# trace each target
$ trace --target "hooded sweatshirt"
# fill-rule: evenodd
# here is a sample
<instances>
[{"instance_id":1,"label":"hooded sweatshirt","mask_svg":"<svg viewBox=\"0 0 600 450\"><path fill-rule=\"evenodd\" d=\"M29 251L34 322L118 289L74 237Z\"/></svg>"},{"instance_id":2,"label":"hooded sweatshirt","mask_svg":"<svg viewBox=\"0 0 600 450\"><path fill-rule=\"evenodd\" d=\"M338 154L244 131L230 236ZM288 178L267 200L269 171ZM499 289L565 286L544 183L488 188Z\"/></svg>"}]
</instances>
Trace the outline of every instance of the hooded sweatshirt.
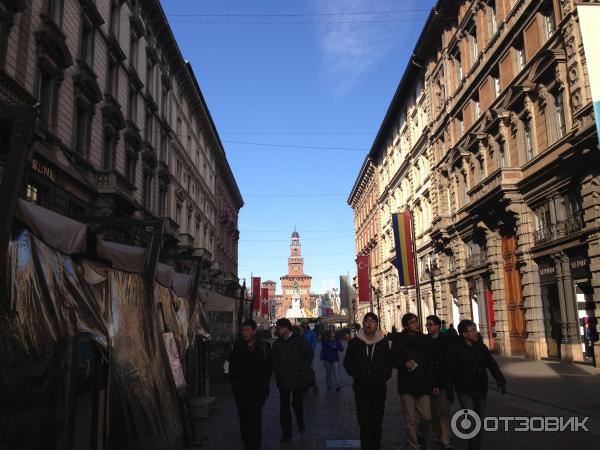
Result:
<instances>
[{"instance_id":1,"label":"hooded sweatshirt","mask_svg":"<svg viewBox=\"0 0 600 450\"><path fill-rule=\"evenodd\" d=\"M387 339L378 330L370 340L361 328L355 337L349 342L344 361L344 366L347 372L354 380L353 384L355 391L359 391L363 393L385 395L386 389L386 382L390 378L392 369L390 351L390 347Z\"/></svg>"}]
</instances>

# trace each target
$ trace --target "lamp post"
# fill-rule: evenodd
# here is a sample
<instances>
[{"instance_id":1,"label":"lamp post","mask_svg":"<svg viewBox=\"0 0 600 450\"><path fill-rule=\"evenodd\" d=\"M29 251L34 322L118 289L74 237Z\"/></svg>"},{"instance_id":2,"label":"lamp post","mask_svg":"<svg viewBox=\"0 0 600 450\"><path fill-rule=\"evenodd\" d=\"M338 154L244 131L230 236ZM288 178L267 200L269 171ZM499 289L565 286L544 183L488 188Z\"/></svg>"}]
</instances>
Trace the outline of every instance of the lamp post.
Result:
<instances>
[{"instance_id":1,"label":"lamp post","mask_svg":"<svg viewBox=\"0 0 600 450\"><path fill-rule=\"evenodd\" d=\"M440 275L441 273L434 259L430 259L427 264L427 269L426 267L425 272L429 275L431 284L432 297L433 303L434 313L436 316L438 315L437 310L437 303L435 293L435 277Z\"/></svg>"},{"instance_id":2,"label":"lamp post","mask_svg":"<svg viewBox=\"0 0 600 450\"><path fill-rule=\"evenodd\" d=\"M379 318L380 322L381 320L380 301L381 292L382 291L378 288L376 288L374 292L377 302L377 314Z\"/></svg>"}]
</instances>

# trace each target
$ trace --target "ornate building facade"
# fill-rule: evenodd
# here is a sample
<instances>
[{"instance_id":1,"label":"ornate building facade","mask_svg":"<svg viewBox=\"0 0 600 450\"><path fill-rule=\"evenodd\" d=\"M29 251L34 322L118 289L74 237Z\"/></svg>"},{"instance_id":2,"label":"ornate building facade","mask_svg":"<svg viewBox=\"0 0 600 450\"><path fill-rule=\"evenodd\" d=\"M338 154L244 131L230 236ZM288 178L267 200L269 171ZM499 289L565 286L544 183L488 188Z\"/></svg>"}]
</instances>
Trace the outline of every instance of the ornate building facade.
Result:
<instances>
[{"instance_id":1,"label":"ornate building facade","mask_svg":"<svg viewBox=\"0 0 600 450\"><path fill-rule=\"evenodd\" d=\"M381 187L377 203L381 219L377 235L378 245L388 256L371 270L382 279L381 298L386 298L388 273L391 281L390 309L414 311L414 288L398 288L388 223L391 212L409 209L414 214L424 313L435 310L449 323L470 317L477 322L487 344L504 354L588 362L599 347L586 345L586 329L595 328L600 309L600 155L576 6L573 1L489 0L468 1L440 0L428 19L368 158L374 166ZM349 204L359 204L362 198L350 197ZM411 133L403 142L403 128Z\"/></svg>"},{"instance_id":2,"label":"ornate building facade","mask_svg":"<svg viewBox=\"0 0 600 450\"><path fill-rule=\"evenodd\" d=\"M278 317L285 317L285 314L291 306L293 296L299 295L302 303L302 308L312 311L314 308L314 300L311 296L311 289L312 277L304 273L304 260L301 249L300 236L298 232L294 231L291 236L290 255L288 258L288 273L280 278L282 292L282 296L278 306Z\"/></svg>"},{"instance_id":3,"label":"ornate building facade","mask_svg":"<svg viewBox=\"0 0 600 450\"><path fill-rule=\"evenodd\" d=\"M191 67L183 58L158 0L47 0L34 2L2 0L0 6L0 102L35 106L37 113L32 156L21 196L41 206L84 221L91 216L142 218L168 217L165 249L192 252L201 248L221 262L225 270L237 274L237 214L243 203L217 132ZM136 230L115 230L108 228L100 230L107 239L136 244Z\"/></svg>"}]
</instances>

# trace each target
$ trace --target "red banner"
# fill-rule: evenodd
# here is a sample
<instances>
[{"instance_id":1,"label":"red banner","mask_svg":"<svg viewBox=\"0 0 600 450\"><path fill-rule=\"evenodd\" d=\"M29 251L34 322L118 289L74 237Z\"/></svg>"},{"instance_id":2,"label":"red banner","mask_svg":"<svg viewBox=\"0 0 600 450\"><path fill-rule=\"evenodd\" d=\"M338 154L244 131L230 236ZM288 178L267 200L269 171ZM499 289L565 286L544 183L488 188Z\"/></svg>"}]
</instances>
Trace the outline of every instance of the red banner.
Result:
<instances>
[{"instance_id":1,"label":"red banner","mask_svg":"<svg viewBox=\"0 0 600 450\"><path fill-rule=\"evenodd\" d=\"M253 309L256 311L260 310L261 292L261 278L259 277L252 277L252 283L253 305Z\"/></svg>"},{"instance_id":2,"label":"red banner","mask_svg":"<svg viewBox=\"0 0 600 450\"><path fill-rule=\"evenodd\" d=\"M262 288L261 291L261 312L264 316L268 316L269 312L269 289L267 288Z\"/></svg>"},{"instance_id":3,"label":"red banner","mask_svg":"<svg viewBox=\"0 0 600 450\"><path fill-rule=\"evenodd\" d=\"M368 302L370 299L369 271L369 255L363 255L357 257L356 261L357 265L358 289L358 298L359 302Z\"/></svg>"}]
</instances>

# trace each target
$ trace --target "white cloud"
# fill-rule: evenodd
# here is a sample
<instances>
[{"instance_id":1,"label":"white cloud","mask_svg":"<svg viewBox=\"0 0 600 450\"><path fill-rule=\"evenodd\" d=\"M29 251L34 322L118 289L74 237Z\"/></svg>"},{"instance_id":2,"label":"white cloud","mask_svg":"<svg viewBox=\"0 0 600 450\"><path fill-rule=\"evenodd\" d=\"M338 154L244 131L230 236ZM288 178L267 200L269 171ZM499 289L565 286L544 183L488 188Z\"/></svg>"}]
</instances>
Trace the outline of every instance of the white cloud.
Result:
<instances>
[{"instance_id":1,"label":"white cloud","mask_svg":"<svg viewBox=\"0 0 600 450\"><path fill-rule=\"evenodd\" d=\"M391 21L386 23L381 21L423 16L423 13L406 12L393 14L371 14L327 16L327 22L344 22L320 24L318 28L318 36L324 74L327 84L338 94L345 93L359 82L397 45L411 45L402 41L405 27L414 26L415 22ZM416 0L396 1L385 0L381 1L365 0L340 0L326 3L331 7L325 11L335 13L360 11L388 11L409 10L419 4ZM323 12L324 1L314 1L313 6L314 12Z\"/></svg>"}]
</instances>

